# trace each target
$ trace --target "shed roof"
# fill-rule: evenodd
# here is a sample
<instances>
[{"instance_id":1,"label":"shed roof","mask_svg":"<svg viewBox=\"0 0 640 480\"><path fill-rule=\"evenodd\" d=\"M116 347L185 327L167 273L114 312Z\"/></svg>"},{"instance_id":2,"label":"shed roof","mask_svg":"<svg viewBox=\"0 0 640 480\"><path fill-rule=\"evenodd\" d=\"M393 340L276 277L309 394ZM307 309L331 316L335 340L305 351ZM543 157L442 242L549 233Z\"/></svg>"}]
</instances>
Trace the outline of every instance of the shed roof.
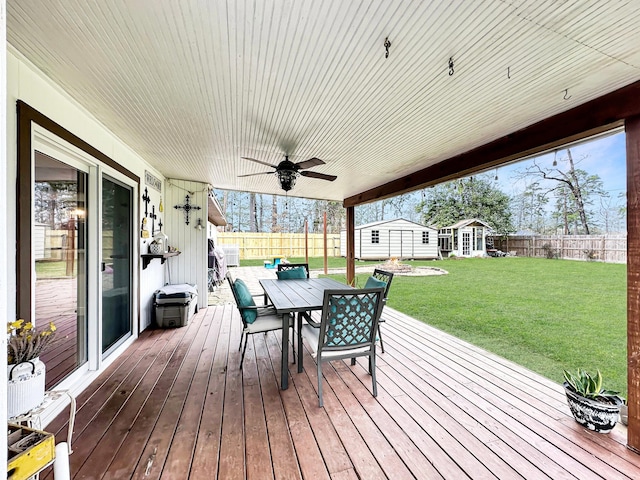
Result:
<instances>
[{"instance_id":1,"label":"shed roof","mask_svg":"<svg viewBox=\"0 0 640 480\"><path fill-rule=\"evenodd\" d=\"M490 229L492 229L491 225L481 220L476 218L471 218L473 219L465 219L461 220L454 224L450 226L444 227L442 228L454 228L456 229L465 227L474 224L480 224Z\"/></svg>"}]
</instances>

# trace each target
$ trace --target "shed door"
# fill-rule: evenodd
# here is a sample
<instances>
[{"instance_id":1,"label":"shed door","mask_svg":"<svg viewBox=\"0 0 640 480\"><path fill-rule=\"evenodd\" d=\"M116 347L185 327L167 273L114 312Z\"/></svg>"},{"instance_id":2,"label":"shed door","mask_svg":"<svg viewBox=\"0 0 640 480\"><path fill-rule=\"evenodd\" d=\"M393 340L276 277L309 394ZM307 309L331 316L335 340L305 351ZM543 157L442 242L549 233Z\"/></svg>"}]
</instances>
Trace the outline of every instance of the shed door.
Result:
<instances>
[{"instance_id":1,"label":"shed door","mask_svg":"<svg viewBox=\"0 0 640 480\"><path fill-rule=\"evenodd\" d=\"M471 252L470 250L471 240L471 236L470 232L463 232L462 235L462 255L465 256L470 256Z\"/></svg>"},{"instance_id":2,"label":"shed door","mask_svg":"<svg viewBox=\"0 0 640 480\"><path fill-rule=\"evenodd\" d=\"M413 231L407 230L389 230L389 257L408 258L413 258Z\"/></svg>"}]
</instances>

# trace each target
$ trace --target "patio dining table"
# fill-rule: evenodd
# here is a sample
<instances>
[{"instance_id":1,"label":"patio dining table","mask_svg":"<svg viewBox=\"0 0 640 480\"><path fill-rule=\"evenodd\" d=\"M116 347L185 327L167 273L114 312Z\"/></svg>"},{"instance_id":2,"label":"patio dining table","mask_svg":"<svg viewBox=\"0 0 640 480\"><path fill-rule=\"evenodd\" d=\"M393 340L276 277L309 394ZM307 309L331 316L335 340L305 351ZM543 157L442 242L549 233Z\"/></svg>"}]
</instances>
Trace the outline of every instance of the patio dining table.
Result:
<instances>
[{"instance_id":1,"label":"patio dining table","mask_svg":"<svg viewBox=\"0 0 640 480\"><path fill-rule=\"evenodd\" d=\"M330 289L351 288L344 284L329 278L307 278L303 279L288 279L284 280L272 279L263 279L259 281L266 295L270 300L277 313L282 316L282 347L281 370L281 389L285 391L288 387L288 346L289 338L288 317L290 313L297 313L323 309L324 290Z\"/></svg>"}]
</instances>

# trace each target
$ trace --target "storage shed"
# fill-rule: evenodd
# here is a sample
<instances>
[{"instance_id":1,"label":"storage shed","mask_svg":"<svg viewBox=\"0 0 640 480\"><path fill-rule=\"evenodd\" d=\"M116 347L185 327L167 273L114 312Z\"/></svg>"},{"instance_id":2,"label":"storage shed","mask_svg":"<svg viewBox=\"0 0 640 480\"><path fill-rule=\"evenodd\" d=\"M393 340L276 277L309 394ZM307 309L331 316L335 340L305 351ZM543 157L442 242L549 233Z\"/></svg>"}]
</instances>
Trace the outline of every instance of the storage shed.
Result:
<instances>
[{"instance_id":1,"label":"storage shed","mask_svg":"<svg viewBox=\"0 0 640 480\"><path fill-rule=\"evenodd\" d=\"M386 221L380 221L355 227L355 259L378 260L395 257L403 259L433 259L438 258L437 237L438 231L433 227L423 225L403 219L397 219ZM340 245L341 256L346 257L346 230L341 230Z\"/></svg>"},{"instance_id":2,"label":"storage shed","mask_svg":"<svg viewBox=\"0 0 640 480\"><path fill-rule=\"evenodd\" d=\"M438 244L442 256L450 256L473 257L486 255L486 238L492 230L490 225L483 221L475 218L461 220L453 225L440 229L438 233Z\"/></svg>"}]
</instances>

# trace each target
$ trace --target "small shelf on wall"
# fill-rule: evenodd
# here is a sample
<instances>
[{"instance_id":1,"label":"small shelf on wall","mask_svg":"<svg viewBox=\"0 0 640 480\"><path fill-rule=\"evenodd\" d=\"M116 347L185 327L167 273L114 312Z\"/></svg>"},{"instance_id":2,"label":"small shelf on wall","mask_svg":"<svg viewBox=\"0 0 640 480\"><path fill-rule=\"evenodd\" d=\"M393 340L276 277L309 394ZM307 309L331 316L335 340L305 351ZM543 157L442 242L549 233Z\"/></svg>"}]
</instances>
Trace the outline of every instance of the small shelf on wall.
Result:
<instances>
[{"instance_id":1,"label":"small shelf on wall","mask_svg":"<svg viewBox=\"0 0 640 480\"><path fill-rule=\"evenodd\" d=\"M179 255L182 252L169 252L161 254L141 254L143 270L147 268L152 259L158 258L161 259L161 263L164 264L167 258Z\"/></svg>"}]
</instances>

